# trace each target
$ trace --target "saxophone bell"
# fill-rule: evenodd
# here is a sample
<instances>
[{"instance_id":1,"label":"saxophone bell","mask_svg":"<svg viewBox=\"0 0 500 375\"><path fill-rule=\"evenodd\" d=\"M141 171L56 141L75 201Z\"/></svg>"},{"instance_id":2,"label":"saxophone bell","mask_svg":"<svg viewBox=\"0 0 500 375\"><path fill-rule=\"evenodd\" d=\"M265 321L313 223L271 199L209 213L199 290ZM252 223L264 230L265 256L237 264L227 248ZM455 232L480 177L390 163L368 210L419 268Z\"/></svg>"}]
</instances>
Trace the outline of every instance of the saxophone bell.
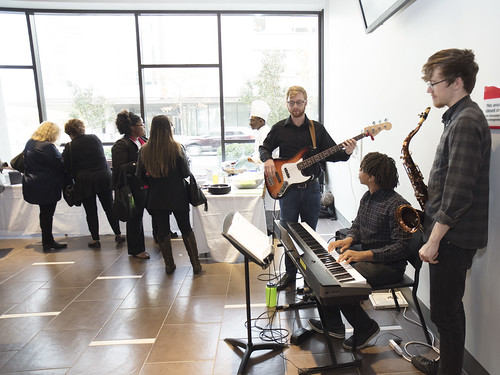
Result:
<instances>
[{"instance_id":1,"label":"saxophone bell","mask_svg":"<svg viewBox=\"0 0 500 375\"><path fill-rule=\"evenodd\" d=\"M410 233L414 233L421 228L421 224L423 221L423 212L414 208L411 205L405 204L399 206L396 210L395 217L398 224L402 229L404 231Z\"/></svg>"}]
</instances>

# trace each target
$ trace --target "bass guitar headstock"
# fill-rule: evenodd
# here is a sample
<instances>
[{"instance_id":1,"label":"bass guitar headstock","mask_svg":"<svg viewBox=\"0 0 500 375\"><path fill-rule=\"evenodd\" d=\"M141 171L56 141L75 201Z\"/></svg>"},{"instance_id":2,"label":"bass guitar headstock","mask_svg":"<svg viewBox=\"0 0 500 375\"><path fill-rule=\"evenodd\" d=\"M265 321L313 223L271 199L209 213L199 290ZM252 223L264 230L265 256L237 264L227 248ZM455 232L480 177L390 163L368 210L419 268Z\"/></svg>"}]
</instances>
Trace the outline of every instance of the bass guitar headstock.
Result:
<instances>
[{"instance_id":1,"label":"bass guitar headstock","mask_svg":"<svg viewBox=\"0 0 500 375\"><path fill-rule=\"evenodd\" d=\"M389 122L383 122L381 123L372 125L364 128L364 132L365 136L369 136L372 138L377 135L380 131L385 130L389 130L392 128L392 124Z\"/></svg>"}]
</instances>

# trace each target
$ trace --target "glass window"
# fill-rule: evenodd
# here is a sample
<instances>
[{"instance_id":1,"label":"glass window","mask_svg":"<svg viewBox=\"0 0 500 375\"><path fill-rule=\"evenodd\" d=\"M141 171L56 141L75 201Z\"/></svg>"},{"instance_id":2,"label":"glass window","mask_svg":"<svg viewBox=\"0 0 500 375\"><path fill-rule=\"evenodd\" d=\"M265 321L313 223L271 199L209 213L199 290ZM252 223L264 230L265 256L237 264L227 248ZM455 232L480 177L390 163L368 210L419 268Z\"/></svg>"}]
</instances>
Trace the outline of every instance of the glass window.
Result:
<instances>
[{"instance_id":1,"label":"glass window","mask_svg":"<svg viewBox=\"0 0 500 375\"><path fill-rule=\"evenodd\" d=\"M39 124L39 120L33 72L33 69L0 69L0 128L2 131L2 137L0 137L0 160L9 162L15 156L23 150L26 143L33 133Z\"/></svg>"},{"instance_id":2,"label":"glass window","mask_svg":"<svg viewBox=\"0 0 500 375\"><path fill-rule=\"evenodd\" d=\"M187 147L195 173L204 174L208 170L220 171L222 162L235 160L252 153L256 134L249 127L250 103L256 99L265 100L271 108L268 125L288 116L285 93L290 85L302 85L309 93L307 113L310 118L318 119L319 34L317 14L297 15L286 14L210 13L189 14L171 13L139 14L137 31L134 13L53 13L38 10L34 16L33 29L36 33L40 60L40 94L47 120L63 125L69 118L77 117L86 122L87 132L97 134L104 143L112 144L119 136L114 123L117 113L125 108L140 115L142 99L145 111L143 115L147 127L155 114L167 114L173 120L175 137ZM0 57L0 65L17 64L19 69L13 71L6 67L0 70L0 105L7 109L0 111L0 125L17 126L21 118L30 127L20 132L9 130L9 149L24 144L38 122L33 70L25 68L32 63L25 13L3 11L0 15L0 33L14 37L0 39L0 49L10 51ZM138 64L136 32L140 35L141 60ZM63 133L60 141L65 144L70 138ZM139 87L140 76L144 87ZM222 30L218 29L220 16Z\"/></svg>"},{"instance_id":3,"label":"glass window","mask_svg":"<svg viewBox=\"0 0 500 375\"><path fill-rule=\"evenodd\" d=\"M262 99L272 108L266 123L271 126L278 121L289 116L286 104L285 93L289 86L298 85L304 87L308 94L307 116L312 119L318 119L318 95L319 49L318 19L317 15L253 15L232 14L221 17L225 116L226 132L232 127L244 127L249 129L250 106L253 100ZM244 151L234 151L234 147L226 151L226 159L230 160ZM247 147L245 143L240 147Z\"/></svg>"},{"instance_id":4,"label":"glass window","mask_svg":"<svg viewBox=\"0 0 500 375\"><path fill-rule=\"evenodd\" d=\"M169 116L174 126L174 132L176 140L184 144L189 154L192 158L192 166L198 171L215 168L221 162L217 156L217 149L221 146L220 128L220 113L219 68L145 68L144 73L146 117L148 124L155 115L162 114Z\"/></svg>"},{"instance_id":5,"label":"glass window","mask_svg":"<svg viewBox=\"0 0 500 375\"><path fill-rule=\"evenodd\" d=\"M286 105L285 95L287 88L293 85L299 85L305 88L308 94L308 99L307 113L309 118L318 119L318 72L319 66L318 35L318 17L314 15L309 16L291 15L222 15L222 40L224 89L225 101L237 101L247 105L247 118L238 118L238 125L248 124L250 105L253 100L260 99L267 102L272 109L267 122L271 125L289 115Z\"/></svg>"},{"instance_id":6,"label":"glass window","mask_svg":"<svg viewBox=\"0 0 500 375\"><path fill-rule=\"evenodd\" d=\"M3 35L0 39L0 51L3 51L0 55L0 65L32 65L26 17L24 13L0 13L0 35Z\"/></svg>"},{"instance_id":7,"label":"glass window","mask_svg":"<svg viewBox=\"0 0 500 375\"><path fill-rule=\"evenodd\" d=\"M82 119L86 124L86 132L96 134L105 142L113 142L120 137L114 123L117 113L124 108L140 114L135 22L133 15L72 15L36 14L36 24L40 54L42 78L47 110L47 119L63 126L68 119L74 117ZM65 134L60 138L64 142L70 139Z\"/></svg>"},{"instance_id":8,"label":"glass window","mask_svg":"<svg viewBox=\"0 0 500 375\"><path fill-rule=\"evenodd\" d=\"M140 25L142 64L218 64L218 34L217 15L198 15L167 14L169 15L142 15L139 19Z\"/></svg>"}]
</instances>

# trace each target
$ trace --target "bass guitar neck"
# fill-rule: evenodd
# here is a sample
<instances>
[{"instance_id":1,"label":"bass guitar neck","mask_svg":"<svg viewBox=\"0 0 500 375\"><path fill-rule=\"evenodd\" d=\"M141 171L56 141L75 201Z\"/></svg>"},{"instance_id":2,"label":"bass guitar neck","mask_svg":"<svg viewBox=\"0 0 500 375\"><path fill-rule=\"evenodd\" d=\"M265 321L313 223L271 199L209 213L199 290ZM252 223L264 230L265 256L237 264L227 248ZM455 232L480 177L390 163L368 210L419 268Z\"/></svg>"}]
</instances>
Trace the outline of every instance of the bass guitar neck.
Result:
<instances>
[{"instance_id":1,"label":"bass guitar neck","mask_svg":"<svg viewBox=\"0 0 500 375\"><path fill-rule=\"evenodd\" d=\"M275 175L271 176L265 176L266 187L271 197L278 200L284 196L291 186L309 181L314 177L305 175L302 171L316 163L344 149L343 143L331 147L306 159L303 159L304 155L310 150L309 146L303 149L290 159L273 159L276 171ZM372 138L382 130L388 130L392 128L391 123L386 122L374 125L365 128L363 133L353 137L356 141L369 136Z\"/></svg>"}]
</instances>

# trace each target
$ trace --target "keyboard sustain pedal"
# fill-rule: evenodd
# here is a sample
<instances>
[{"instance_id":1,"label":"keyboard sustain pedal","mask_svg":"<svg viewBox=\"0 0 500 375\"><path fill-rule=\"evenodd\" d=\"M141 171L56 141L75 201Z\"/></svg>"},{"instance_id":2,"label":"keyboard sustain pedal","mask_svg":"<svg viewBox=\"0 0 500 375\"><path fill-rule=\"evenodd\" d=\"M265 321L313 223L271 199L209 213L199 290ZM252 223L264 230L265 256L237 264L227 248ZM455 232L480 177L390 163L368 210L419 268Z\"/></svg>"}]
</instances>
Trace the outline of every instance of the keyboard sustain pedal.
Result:
<instances>
[{"instance_id":1,"label":"keyboard sustain pedal","mask_svg":"<svg viewBox=\"0 0 500 375\"><path fill-rule=\"evenodd\" d=\"M314 330L301 327L293 333L290 340L291 344L297 346L299 345L315 332Z\"/></svg>"}]
</instances>

